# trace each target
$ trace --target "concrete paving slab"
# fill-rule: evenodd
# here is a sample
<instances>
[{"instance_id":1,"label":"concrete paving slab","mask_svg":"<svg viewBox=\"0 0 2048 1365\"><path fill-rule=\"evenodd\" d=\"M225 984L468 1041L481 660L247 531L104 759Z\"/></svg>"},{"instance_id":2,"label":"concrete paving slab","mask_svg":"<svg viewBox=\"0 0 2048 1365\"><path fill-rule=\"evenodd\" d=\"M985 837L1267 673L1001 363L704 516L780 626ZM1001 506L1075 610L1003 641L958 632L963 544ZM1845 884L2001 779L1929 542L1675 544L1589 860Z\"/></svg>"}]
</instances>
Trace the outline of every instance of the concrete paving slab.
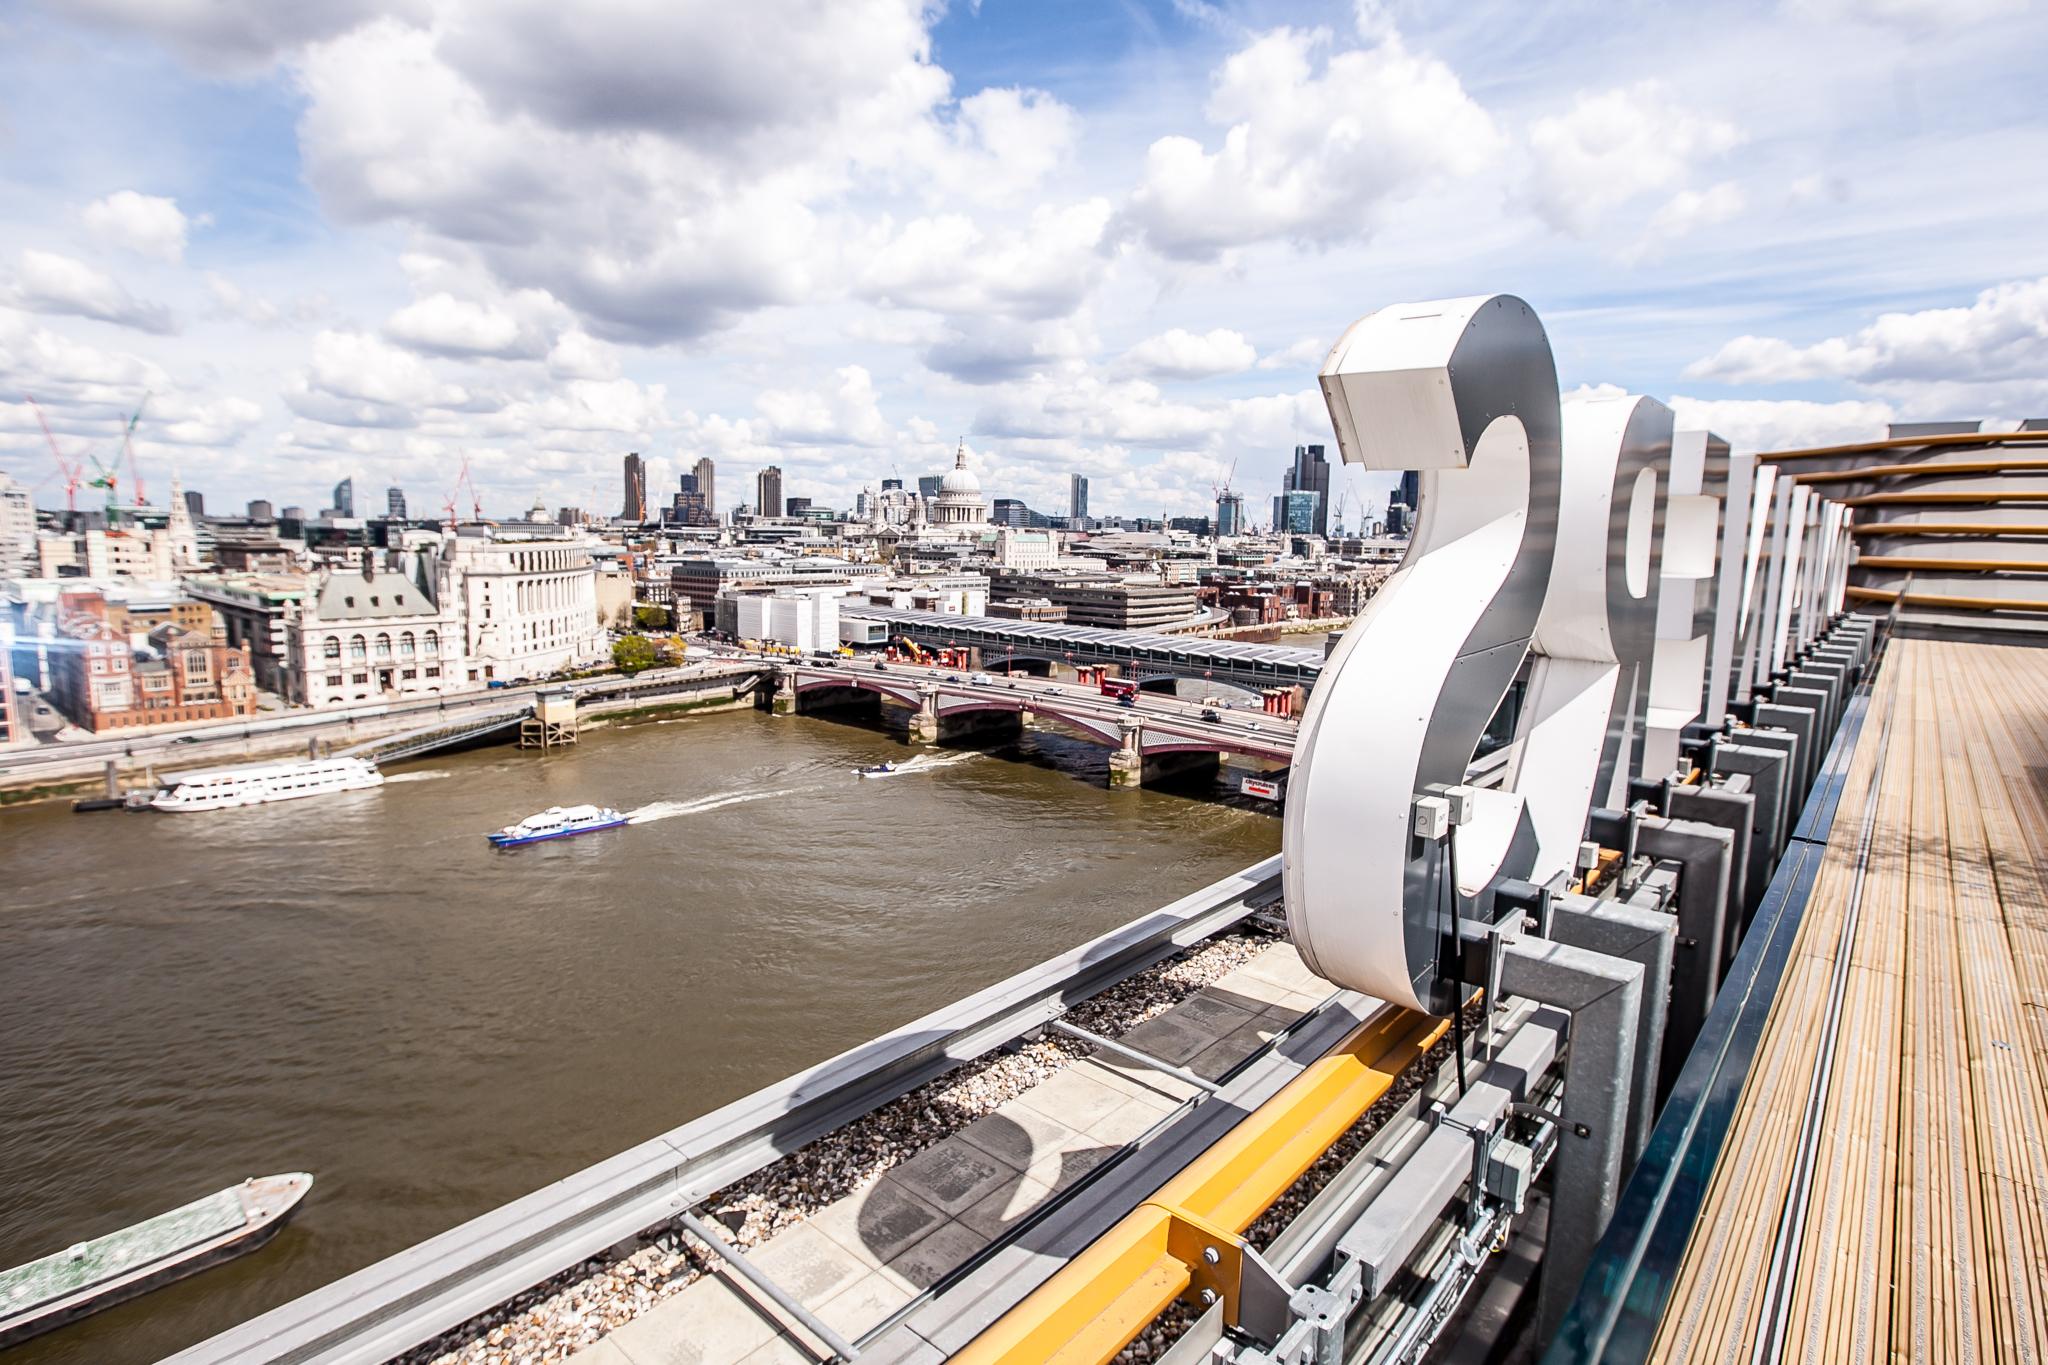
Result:
<instances>
[{"instance_id":1,"label":"concrete paving slab","mask_svg":"<svg viewBox=\"0 0 2048 1365\"><path fill-rule=\"evenodd\" d=\"M1133 1097L1127 1081L1123 1083L1090 1060L1070 1066L1017 1097L1022 1104L1069 1127L1085 1131L1096 1121L1104 1117ZM1161 1096L1167 1108L1177 1101Z\"/></svg>"},{"instance_id":2,"label":"concrete paving slab","mask_svg":"<svg viewBox=\"0 0 2048 1365\"><path fill-rule=\"evenodd\" d=\"M886 1273L912 1290L921 1290L931 1286L983 1248L992 1239L958 1222L950 1222L889 1263Z\"/></svg>"},{"instance_id":3,"label":"concrete paving slab","mask_svg":"<svg viewBox=\"0 0 2048 1365\"><path fill-rule=\"evenodd\" d=\"M1014 1099L967 1126L957 1136L1017 1170L1025 1170L1048 1156L1086 1144L1086 1138L1075 1129Z\"/></svg>"},{"instance_id":4,"label":"concrete paving slab","mask_svg":"<svg viewBox=\"0 0 2048 1365\"><path fill-rule=\"evenodd\" d=\"M947 1215L886 1178L819 1211L807 1221L871 1267L878 1268L944 1223Z\"/></svg>"},{"instance_id":5,"label":"concrete paving slab","mask_svg":"<svg viewBox=\"0 0 2048 1365\"><path fill-rule=\"evenodd\" d=\"M778 1326L738 1288L727 1270L703 1278L612 1332L607 1339L633 1365L729 1365L778 1336Z\"/></svg>"},{"instance_id":6,"label":"concrete paving slab","mask_svg":"<svg viewBox=\"0 0 2048 1365\"><path fill-rule=\"evenodd\" d=\"M1062 1189L1074 1183L1115 1154L1124 1143L1105 1141L1097 1145L1050 1156L1026 1172L1027 1177L1055 1190ZM1147 1126L1157 1118L1143 1110L1147 1117ZM1114 1115L1103 1123L1114 1121Z\"/></svg>"},{"instance_id":7,"label":"concrete paving slab","mask_svg":"<svg viewBox=\"0 0 2048 1365\"><path fill-rule=\"evenodd\" d=\"M1183 1065L1236 1027L1254 1016L1244 1011L1233 1011L1235 1018L1224 1028L1211 1028L1170 1011L1131 1030L1117 1040L1170 1064Z\"/></svg>"},{"instance_id":8,"label":"concrete paving slab","mask_svg":"<svg viewBox=\"0 0 2048 1365\"><path fill-rule=\"evenodd\" d=\"M1262 1007L1259 1003L1229 996L1212 985L1186 998L1160 1017L1170 1018L1218 1037L1239 1027L1260 1012Z\"/></svg>"},{"instance_id":9,"label":"concrete paving slab","mask_svg":"<svg viewBox=\"0 0 2048 1365\"><path fill-rule=\"evenodd\" d=\"M631 1360L609 1336L580 1350L568 1358L572 1365L634 1365Z\"/></svg>"},{"instance_id":10,"label":"concrete paving slab","mask_svg":"<svg viewBox=\"0 0 2048 1365\"><path fill-rule=\"evenodd\" d=\"M1049 1183L1026 1176L1018 1184L998 1189L962 1213L958 1221L964 1226L992 1241L1001 1235L1010 1224L1020 1220L1052 1196L1054 1189ZM1055 1155L1051 1160L1056 1163L1062 1159Z\"/></svg>"},{"instance_id":11,"label":"concrete paving slab","mask_svg":"<svg viewBox=\"0 0 2048 1365\"><path fill-rule=\"evenodd\" d=\"M1021 1172L973 1145L953 1136L889 1172L883 1181L898 1185L916 1197L950 1215L957 1215L999 1186L1016 1183Z\"/></svg>"},{"instance_id":12,"label":"concrete paving slab","mask_svg":"<svg viewBox=\"0 0 2048 1365\"><path fill-rule=\"evenodd\" d=\"M1253 976L1273 982L1290 990L1321 997L1328 995L1333 988L1331 984L1308 969L1292 944L1278 942L1239 969Z\"/></svg>"},{"instance_id":13,"label":"concrete paving slab","mask_svg":"<svg viewBox=\"0 0 2048 1365\"><path fill-rule=\"evenodd\" d=\"M1132 1097L1090 1126L1088 1136L1096 1143L1113 1150L1134 1141L1161 1121L1169 1110L1161 1108L1150 1098Z\"/></svg>"},{"instance_id":14,"label":"concrete paving slab","mask_svg":"<svg viewBox=\"0 0 2048 1365\"><path fill-rule=\"evenodd\" d=\"M875 1327L913 1296L914 1291L887 1271L875 1271L836 1296L817 1312L821 1320L851 1340Z\"/></svg>"},{"instance_id":15,"label":"concrete paving slab","mask_svg":"<svg viewBox=\"0 0 2048 1365\"><path fill-rule=\"evenodd\" d=\"M1212 984L1213 988L1235 1000L1254 1001L1267 1006L1283 1004L1297 994L1295 990L1267 976L1257 975L1250 970L1250 963L1232 971Z\"/></svg>"},{"instance_id":16,"label":"concrete paving slab","mask_svg":"<svg viewBox=\"0 0 2048 1365\"><path fill-rule=\"evenodd\" d=\"M761 1247L747 1254L750 1261L808 1309L820 1306L875 1268L811 1223L802 1223L780 1232Z\"/></svg>"},{"instance_id":17,"label":"concrete paving slab","mask_svg":"<svg viewBox=\"0 0 2048 1365\"><path fill-rule=\"evenodd\" d=\"M1183 1101L1199 1092L1195 1086L1154 1068L1104 1053L1076 1065L1074 1069L1117 1091L1124 1100L1138 1099L1159 1113L1164 1113L1178 1107Z\"/></svg>"}]
</instances>

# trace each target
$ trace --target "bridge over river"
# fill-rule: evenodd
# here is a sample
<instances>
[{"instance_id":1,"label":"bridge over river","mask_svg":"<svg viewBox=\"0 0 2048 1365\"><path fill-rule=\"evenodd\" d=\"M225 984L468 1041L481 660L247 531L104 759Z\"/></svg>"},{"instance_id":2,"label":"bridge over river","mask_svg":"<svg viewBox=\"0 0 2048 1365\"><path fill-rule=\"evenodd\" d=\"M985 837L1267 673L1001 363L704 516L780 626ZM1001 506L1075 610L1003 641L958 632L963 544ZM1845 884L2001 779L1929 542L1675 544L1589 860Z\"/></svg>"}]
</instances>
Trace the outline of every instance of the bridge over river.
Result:
<instances>
[{"instance_id":1,"label":"bridge over river","mask_svg":"<svg viewBox=\"0 0 2048 1365\"><path fill-rule=\"evenodd\" d=\"M783 664L774 706L781 713L892 706L912 710L911 738L927 743L998 729L1050 722L1110 748L1111 785L1134 786L1187 771L1214 767L1226 756L1250 761L1252 765L1285 767L1292 759L1297 722L1261 711L1202 705L1167 694L1140 693L1128 707L1094 688L1018 674L987 675L987 681L923 666L864 661Z\"/></svg>"}]
</instances>

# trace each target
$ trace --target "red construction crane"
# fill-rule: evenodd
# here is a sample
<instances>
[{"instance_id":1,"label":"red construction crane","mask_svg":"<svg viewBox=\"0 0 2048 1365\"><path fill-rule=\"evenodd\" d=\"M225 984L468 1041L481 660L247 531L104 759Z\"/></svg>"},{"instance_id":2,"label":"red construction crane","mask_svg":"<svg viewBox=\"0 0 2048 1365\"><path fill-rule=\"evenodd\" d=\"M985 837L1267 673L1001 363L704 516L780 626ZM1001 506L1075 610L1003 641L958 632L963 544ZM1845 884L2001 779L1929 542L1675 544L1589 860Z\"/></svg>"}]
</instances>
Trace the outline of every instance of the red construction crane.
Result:
<instances>
[{"instance_id":1,"label":"red construction crane","mask_svg":"<svg viewBox=\"0 0 2048 1365\"><path fill-rule=\"evenodd\" d=\"M31 395L24 395L27 402L37 417L64 482L67 507L67 511L76 512L75 495L83 480L82 464L65 458L41 409Z\"/></svg>"},{"instance_id":2,"label":"red construction crane","mask_svg":"<svg viewBox=\"0 0 2048 1365\"><path fill-rule=\"evenodd\" d=\"M474 522L481 523L482 519L480 495L471 476L468 456L464 453L460 463L458 475L443 506L448 529L452 531L457 527L457 505L465 484L469 490Z\"/></svg>"}]
</instances>

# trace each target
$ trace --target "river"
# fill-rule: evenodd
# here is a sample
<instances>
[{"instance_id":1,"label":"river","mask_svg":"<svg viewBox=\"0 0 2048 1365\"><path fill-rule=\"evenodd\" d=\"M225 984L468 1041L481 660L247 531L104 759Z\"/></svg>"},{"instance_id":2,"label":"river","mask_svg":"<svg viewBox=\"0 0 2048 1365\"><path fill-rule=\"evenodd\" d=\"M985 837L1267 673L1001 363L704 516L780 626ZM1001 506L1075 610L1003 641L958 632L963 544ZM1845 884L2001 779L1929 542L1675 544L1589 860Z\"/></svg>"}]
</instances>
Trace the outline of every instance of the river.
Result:
<instances>
[{"instance_id":1,"label":"river","mask_svg":"<svg viewBox=\"0 0 2048 1365\"><path fill-rule=\"evenodd\" d=\"M907 753L890 734L828 720L741 712L612 727L547 757L503 747L401 765L381 790L211 815L75 814L54 805L0 815L0 1268L116 1229L253 1175L307 1169L318 1183L295 1219L268 1248L14 1349L6 1365L126 1365L175 1350L1039 961L1277 850L1279 821L1238 801L1107 789L1101 748L1034 733L995 753L926 749L898 776L860 782L850 769ZM611 804L636 815L631 827L501 853L480 834L552 804Z\"/></svg>"}]
</instances>

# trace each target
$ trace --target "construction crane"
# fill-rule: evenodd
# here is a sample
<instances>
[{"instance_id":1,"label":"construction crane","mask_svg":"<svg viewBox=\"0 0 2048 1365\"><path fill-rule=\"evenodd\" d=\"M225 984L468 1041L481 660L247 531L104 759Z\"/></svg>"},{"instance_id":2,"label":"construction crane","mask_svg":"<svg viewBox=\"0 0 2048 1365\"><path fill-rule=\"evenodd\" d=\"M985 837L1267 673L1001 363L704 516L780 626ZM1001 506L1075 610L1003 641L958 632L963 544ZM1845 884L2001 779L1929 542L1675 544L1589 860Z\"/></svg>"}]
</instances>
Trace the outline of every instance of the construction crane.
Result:
<instances>
[{"instance_id":1,"label":"construction crane","mask_svg":"<svg viewBox=\"0 0 2048 1365\"><path fill-rule=\"evenodd\" d=\"M147 504L146 494L133 449L133 435L144 409L152 394L146 393L126 425L123 438L123 455L126 459L134 504L139 507Z\"/></svg>"},{"instance_id":2,"label":"construction crane","mask_svg":"<svg viewBox=\"0 0 2048 1365\"><path fill-rule=\"evenodd\" d=\"M469 458L466 452L461 459L457 477L443 506L447 530L454 531L458 525L457 506L465 484L469 491L474 523L482 523L481 500L471 475Z\"/></svg>"},{"instance_id":3,"label":"construction crane","mask_svg":"<svg viewBox=\"0 0 2048 1365\"><path fill-rule=\"evenodd\" d=\"M66 459L40 407L31 396L24 394L25 399L36 416L45 436L64 483L67 511L76 512L76 494L83 481L83 469L79 462Z\"/></svg>"}]
</instances>

